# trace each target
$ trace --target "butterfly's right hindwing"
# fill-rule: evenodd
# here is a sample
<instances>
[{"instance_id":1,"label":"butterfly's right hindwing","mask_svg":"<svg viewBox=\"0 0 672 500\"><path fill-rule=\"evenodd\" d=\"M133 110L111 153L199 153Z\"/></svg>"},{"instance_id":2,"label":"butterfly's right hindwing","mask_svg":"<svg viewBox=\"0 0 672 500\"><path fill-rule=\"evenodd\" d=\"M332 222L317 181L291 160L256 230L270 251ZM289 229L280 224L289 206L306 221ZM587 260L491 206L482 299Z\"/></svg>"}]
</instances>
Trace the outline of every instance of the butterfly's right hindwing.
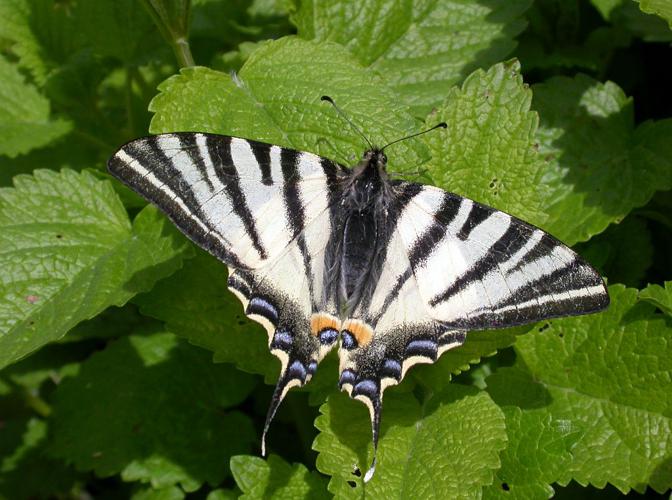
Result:
<instances>
[{"instance_id":1,"label":"butterfly's right hindwing","mask_svg":"<svg viewBox=\"0 0 672 500\"><path fill-rule=\"evenodd\" d=\"M248 316L264 326L268 333L270 351L281 360L281 370L264 429L264 436L278 406L290 388L308 382L314 373L320 360L336 342L340 324L335 317L335 303L326 299L324 280L325 251L332 229L331 207L339 198L341 179L346 173L342 167L315 155L244 139L198 133L174 133L139 139L124 145L110 160L108 166L111 173L164 211L183 233L229 266L229 287L241 301Z\"/></svg>"}]
</instances>

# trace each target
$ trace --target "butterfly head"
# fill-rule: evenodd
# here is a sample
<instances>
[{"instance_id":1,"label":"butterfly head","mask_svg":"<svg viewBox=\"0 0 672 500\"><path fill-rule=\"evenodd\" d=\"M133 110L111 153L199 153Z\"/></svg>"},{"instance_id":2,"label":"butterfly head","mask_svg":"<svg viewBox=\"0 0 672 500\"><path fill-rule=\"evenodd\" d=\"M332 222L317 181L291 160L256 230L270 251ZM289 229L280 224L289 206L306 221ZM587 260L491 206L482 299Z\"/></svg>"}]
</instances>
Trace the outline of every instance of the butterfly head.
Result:
<instances>
[{"instance_id":1,"label":"butterfly head","mask_svg":"<svg viewBox=\"0 0 672 500\"><path fill-rule=\"evenodd\" d=\"M386 172L387 162L387 157L381 149L377 148L373 148L366 151L363 156L361 161L353 168L353 178L359 181L372 182L377 183L385 180L389 177Z\"/></svg>"},{"instance_id":2,"label":"butterfly head","mask_svg":"<svg viewBox=\"0 0 672 500\"><path fill-rule=\"evenodd\" d=\"M385 172L387 164L387 157L381 149L375 148L365 152L361 163L366 163L366 167L369 168L374 169L379 172Z\"/></svg>"}]
</instances>

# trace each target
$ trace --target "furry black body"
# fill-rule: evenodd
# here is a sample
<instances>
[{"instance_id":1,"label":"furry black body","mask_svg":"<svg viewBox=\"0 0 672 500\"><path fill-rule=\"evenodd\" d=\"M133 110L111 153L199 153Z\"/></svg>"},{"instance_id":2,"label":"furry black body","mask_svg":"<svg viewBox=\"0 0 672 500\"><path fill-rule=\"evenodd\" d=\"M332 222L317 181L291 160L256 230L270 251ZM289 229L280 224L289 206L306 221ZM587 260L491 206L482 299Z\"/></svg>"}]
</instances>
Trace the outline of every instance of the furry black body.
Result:
<instances>
[{"instance_id":1,"label":"furry black body","mask_svg":"<svg viewBox=\"0 0 672 500\"><path fill-rule=\"evenodd\" d=\"M387 243L396 218L389 218L395 182L390 180L386 171L387 158L383 152L378 149L373 149L366 152L361 162L340 179L341 191L339 202L332 206L332 215L335 227L326 250L325 283L326 300L334 299L341 316L345 318L361 303L368 303L374 291L385 259Z\"/></svg>"}]
</instances>

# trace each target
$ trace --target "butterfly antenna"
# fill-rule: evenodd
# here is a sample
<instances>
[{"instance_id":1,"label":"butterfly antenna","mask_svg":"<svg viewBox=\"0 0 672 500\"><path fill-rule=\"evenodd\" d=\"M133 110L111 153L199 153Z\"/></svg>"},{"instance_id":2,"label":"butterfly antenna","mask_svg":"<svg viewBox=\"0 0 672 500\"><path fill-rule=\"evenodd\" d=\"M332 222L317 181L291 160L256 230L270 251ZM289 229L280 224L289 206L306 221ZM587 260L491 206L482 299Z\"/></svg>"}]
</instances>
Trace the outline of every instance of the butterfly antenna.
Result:
<instances>
[{"instance_id":1,"label":"butterfly antenna","mask_svg":"<svg viewBox=\"0 0 672 500\"><path fill-rule=\"evenodd\" d=\"M362 137L369 146L370 149L374 149L373 145L360 129L350 120L347 116L336 104L331 97L325 95L321 97L321 101L326 101L330 103L341 117Z\"/></svg>"},{"instance_id":2,"label":"butterfly antenna","mask_svg":"<svg viewBox=\"0 0 672 500\"><path fill-rule=\"evenodd\" d=\"M381 148L381 153L386 148L392 145L405 140L419 136L434 130L438 128L447 128L447 124L445 122L441 122L426 130L409 135L393 141Z\"/></svg>"}]
</instances>

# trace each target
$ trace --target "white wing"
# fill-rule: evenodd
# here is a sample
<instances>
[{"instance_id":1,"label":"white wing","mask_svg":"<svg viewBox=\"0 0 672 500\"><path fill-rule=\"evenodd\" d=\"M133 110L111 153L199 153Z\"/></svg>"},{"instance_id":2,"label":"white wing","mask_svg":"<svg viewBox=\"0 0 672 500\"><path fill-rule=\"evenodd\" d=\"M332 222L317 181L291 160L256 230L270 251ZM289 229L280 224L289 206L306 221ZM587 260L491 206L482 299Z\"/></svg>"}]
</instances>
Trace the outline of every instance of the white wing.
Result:
<instances>
[{"instance_id":1,"label":"white wing","mask_svg":"<svg viewBox=\"0 0 672 500\"><path fill-rule=\"evenodd\" d=\"M333 303L326 303L324 289L324 256L332 225L331 208L340 197L341 178L348 173L340 166L315 155L243 139L199 133L173 133L138 139L123 146L107 164L111 173L162 209L184 234L230 266L229 286L242 302L247 315L264 326L269 334L269 348L281 361L281 373L268 414L264 435L280 402L291 387L304 384L310 380L320 361L337 340L338 326Z\"/></svg>"},{"instance_id":2,"label":"white wing","mask_svg":"<svg viewBox=\"0 0 672 500\"><path fill-rule=\"evenodd\" d=\"M316 155L243 139L202 133L173 133L138 139L126 144L109 160L108 167L111 173L162 209L189 238L228 264L237 268L253 269L262 267L279 256L304 228L327 208L337 194L341 167Z\"/></svg>"},{"instance_id":3,"label":"white wing","mask_svg":"<svg viewBox=\"0 0 672 500\"><path fill-rule=\"evenodd\" d=\"M396 203L398 210L391 209L388 214L396 219L385 249L385 261L370 300L363 301L352 313L352 319L345 321L339 353L341 369L340 384L351 396L364 402L370 410L375 448L384 388L401 381L408 369L416 363L432 363L444 352L463 343L467 330L506 327L553 317L591 313L605 308L610 303L605 285L597 272L570 249L543 231L504 213L434 187L400 183L396 187L397 196L411 196L408 200ZM372 477L376 459L366 476Z\"/></svg>"}]
</instances>

